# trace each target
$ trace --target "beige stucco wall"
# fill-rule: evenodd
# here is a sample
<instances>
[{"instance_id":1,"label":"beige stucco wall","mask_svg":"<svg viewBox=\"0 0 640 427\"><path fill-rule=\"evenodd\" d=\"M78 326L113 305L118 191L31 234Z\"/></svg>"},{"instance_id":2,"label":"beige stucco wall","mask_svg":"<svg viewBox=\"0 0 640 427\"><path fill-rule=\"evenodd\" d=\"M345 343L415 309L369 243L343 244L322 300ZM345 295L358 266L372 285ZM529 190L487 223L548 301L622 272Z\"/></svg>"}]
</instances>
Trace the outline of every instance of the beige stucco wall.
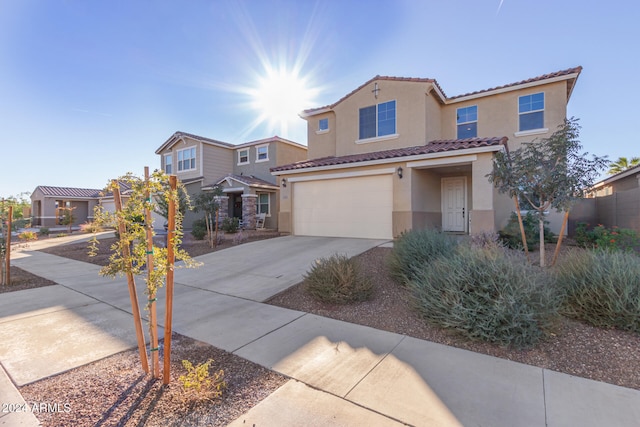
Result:
<instances>
[{"instance_id":1,"label":"beige stucco wall","mask_svg":"<svg viewBox=\"0 0 640 427\"><path fill-rule=\"evenodd\" d=\"M309 159L316 159L336 155L336 116L334 112L331 111L305 118L307 121L307 136L308 152L307 154ZM318 124L319 120L324 118L328 119L329 128L328 132L318 132Z\"/></svg>"},{"instance_id":2,"label":"beige stucco wall","mask_svg":"<svg viewBox=\"0 0 640 427\"><path fill-rule=\"evenodd\" d=\"M478 137L508 136L508 145L511 150L516 149L524 142L530 142L537 138L544 138L551 135L563 121L566 116L567 92L567 81L560 81L519 90L506 92L479 98L450 103L442 107L442 139L457 139L456 109L474 105L478 105ZM548 132L517 136L519 124L518 101L519 96L543 92L545 93L544 125Z\"/></svg>"},{"instance_id":3,"label":"beige stucco wall","mask_svg":"<svg viewBox=\"0 0 640 427\"><path fill-rule=\"evenodd\" d=\"M336 155L340 156L420 145L426 143L425 126L427 95L432 83L379 80L372 82L341 102L335 107L337 140ZM396 132L398 136L393 138L382 137L379 141L375 138L369 140L359 141L359 112L361 108L386 102L396 100ZM376 81L380 89L377 100L372 92Z\"/></svg>"}]
</instances>

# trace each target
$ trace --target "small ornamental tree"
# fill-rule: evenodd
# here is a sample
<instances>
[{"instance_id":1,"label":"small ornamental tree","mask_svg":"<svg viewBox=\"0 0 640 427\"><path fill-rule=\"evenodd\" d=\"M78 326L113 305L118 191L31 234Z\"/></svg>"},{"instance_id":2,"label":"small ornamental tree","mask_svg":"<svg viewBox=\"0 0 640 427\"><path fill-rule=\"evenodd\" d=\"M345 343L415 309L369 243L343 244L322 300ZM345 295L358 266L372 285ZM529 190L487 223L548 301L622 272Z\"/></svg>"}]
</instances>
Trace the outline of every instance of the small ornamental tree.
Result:
<instances>
[{"instance_id":1,"label":"small ornamental tree","mask_svg":"<svg viewBox=\"0 0 640 427\"><path fill-rule=\"evenodd\" d=\"M150 325L152 367L151 372L154 377L159 377L157 320L155 303L158 289L168 282L167 278L169 271L174 272L174 259L184 261L185 267L193 267L197 265L184 250L179 248L182 235L182 216L176 208L175 227L172 229L166 247L156 246L153 242L153 226L150 213L154 208L155 203L151 195L154 194L164 200L168 207L178 205L178 190L172 190L168 183L170 177L162 172L156 171L148 178L148 170L145 170L145 180L130 174L112 181L104 191L113 193L116 204L116 212L105 211L101 206L97 206L94 215L94 223L107 226L116 224L119 238L111 247L112 253L108 264L99 271L101 275L113 277L126 274L128 283L142 366L145 372L149 371L137 299L135 284L135 277L146 269L146 292L148 299L146 309L150 311ZM123 204L120 197L120 183L126 183L131 189L128 200ZM97 253L99 242L95 237L90 243L90 255ZM165 341L165 347L171 344Z\"/></svg>"},{"instance_id":2,"label":"small ornamental tree","mask_svg":"<svg viewBox=\"0 0 640 427\"><path fill-rule=\"evenodd\" d=\"M218 198L223 195L223 191L219 186L215 186L213 191L203 192L197 195L194 200L193 209L196 213L202 211L205 215L205 220L207 231L208 242L210 247L214 247L214 243L217 244L218 220L218 215L220 206ZM214 227L215 229L215 238L214 235Z\"/></svg>"},{"instance_id":3,"label":"small ornamental tree","mask_svg":"<svg viewBox=\"0 0 640 427\"><path fill-rule=\"evenodd\" d=\"M552 208L565 213L564 219L557 246L556 257L561 243L570 209L579 198L583 197L585 191L592 186L600 171L607 166L607 158L594 156L587 158L587 153L581 153L582 146L579 140L579 130L578 119L573 118L565 120L551 136L538 141L524 143L522 147L511 152L497 152L494 158L493 171L487 177L501 193L507 193L512 197L523 199L537 212L540 232L540 266L545 267L544 234L544 213Z\"/></svg>"},{"instance_id":4,"label":"small ornamental tree","mask_svg":"<svg viewBox=\"0 0 640 427\"><path fill-rule=\"evenodd\" d=\"M61 225L69 226L68 227L68 231L70 235L72 232L72 228L74 221L75 223L76 218L73 214L73 211L77 208L75 207L66 207L60 209L62 214L59 221Z\"/></svg>"}]
</instances>

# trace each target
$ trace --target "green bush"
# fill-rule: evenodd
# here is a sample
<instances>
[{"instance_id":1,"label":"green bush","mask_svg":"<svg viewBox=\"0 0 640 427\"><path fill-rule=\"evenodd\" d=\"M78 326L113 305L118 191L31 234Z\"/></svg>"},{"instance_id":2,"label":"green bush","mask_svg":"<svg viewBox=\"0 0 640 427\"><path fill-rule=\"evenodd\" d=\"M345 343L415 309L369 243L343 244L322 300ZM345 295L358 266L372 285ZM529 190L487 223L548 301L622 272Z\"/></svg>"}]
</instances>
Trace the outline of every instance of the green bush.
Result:
<instances>
[{"instance_id":1,"label":"green bush","mask_svg":"<svg viewBox=\"0 0 640 427\"><path fill-rule=\"evenodd\" d=\"M514 249L523 249L524 246L522 240L519 222L516 213L512 213L507 224L499 233L501 241L508 247ZM530 211L522 216L528 250L533 250L539 246L539 223L537 213ZM548 227L549 222L544 219L544 242L555 242L555 236Z\"/></svg>"},{"instance_id":2,"label":"green bush","mask_svg":"<svg viewBox=\"0 0 640 427\"><path fill-rule=\"evenodd\" d=\"M574 250L569 253L561 264L555 267L555 275L557 286L566 293L566 297L563 309L568 316L582 320L596 326L609 327L634 331L640 334L640 258L632 253L600 250Z\"/></svg>"},{"instance_id":3,"label":"green bush","mask_svg":"<svg viewBox=\"0 0 640 427\"><path fill-rule=\"evenodd\" d=\"M577 224L574 236L577 244L582 247L589 248L596 248L621 251L628 251L630 252L640 250L640 234L634 230L615 227L608 228L601 224L598 225L592 229L588 228L588 224L582 222Z\"/></svg>"},{"instance_id":4,"label":"green bush","mask_svg":"<svg viewBox=\"0 0 640 427\"><path fill-rule=\"evenodd\" d=\"M539 341L557 318L563 295L553 287L548 285L548 276L546 272L529 264L518 254L512 254L498 248L479 249L464 245L452 256L440 258L423 267L409 283L418 310L428 322L456 331L469 338L482 340L516 348L530 347Z\"/></svg>"},{"instance_id":5,"label":"green bush","mask_svg":"<svg viewBox=\"0 0 640 427\"><path fill-rule=\"evenodd\" d=\"M39 230L39 234L43 236L48 236L50 233L50 229L47 227L41 227Z\"/></svg>"},{"instance_id":6,"label":"green bush","mask_svg":"<svg viewBox=\"0 0 640 427\"><path fill-rule=\"evenodd\" d=\"M390 257L389 265L391 274L403 283L414 278L416 273L421 270L424 265L442 256L448 256L454 253L457 243L452 237L432 229L426 229L422 230L412 230L407 232L403 232L394 243L394 247Z\"/></svg>"},{"instance_id":7,"label":"green bush","mask_svg":"<svg viewBox=\"0 0 640 427\"><path fill-rule=\"evenodd\" d=\"M222 230L229 233L235 233L238 231L239 227L239 220L238 218L226 217L223 221L221 227Z\"/></svg>"},{"instance_id":8,"label":"green bush","mask_svg":"<svg viewBox=\"0 0 640 427\"><path fill-rule=\"evenodd\" d=\"M336 254L328 258L322 258L316 261L304 277L307 291L315 298L325 303L344 304L368 300L372 294L373 288L372 282L362 274L356 260L348 258L347 256Z\"/></svg>"},{"instance_id":9,"label":"green bush","mask_svg":"<svg viewBox=\"0 0 640 427\"><path fill-rule=\"evenodd\" d=\"M206 223L204 219L199 219L194 221L193 220L191 233L195 240L203 240L206 236L207 234Z\"/></svg>"}]
</instances>

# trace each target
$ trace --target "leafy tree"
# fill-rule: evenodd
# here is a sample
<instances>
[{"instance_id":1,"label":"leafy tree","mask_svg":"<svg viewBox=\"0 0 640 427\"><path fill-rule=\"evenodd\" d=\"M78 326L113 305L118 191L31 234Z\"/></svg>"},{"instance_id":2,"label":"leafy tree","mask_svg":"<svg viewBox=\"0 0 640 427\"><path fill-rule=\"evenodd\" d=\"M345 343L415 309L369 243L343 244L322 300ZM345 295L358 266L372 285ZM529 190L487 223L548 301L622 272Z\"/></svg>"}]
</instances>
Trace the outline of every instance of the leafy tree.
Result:
<instances>
[{"instance_id":1,"label":"leafy tree","mask_svg":"<svg viewBox=\"0 0 640 427\"><path fill-rule=\"evenodd\" d=\"M9 206L13 206L14 229L20 226L24 226L24 223L28 222L30 218L24 218L24 212L25 208L30 208L31 204L29 197L31 193L27 192L23 192L16 195L6 197L2 197L0 203L0 216L1 216L6 218Z\"/></svg>"},{"instance_id":2,"label":"leafy tree","mask_svg":"<svg viewBox=\"0 0 640 427\"><path fill-rule=\"evenodd\" d=\"M634 157L629 160L625 157L619 157L616 161L609 164L609 168L607 174L614 175L621 172L640 164L640 157Z\"/></svg>"},{"instance_id":3,"label":"leafy tree","mask_svg":"<svg viewBox=\"0 0 640 427\"><path fill-rule=\"evenodd\" d=\"M62 215L59 222L62 225L68 226L68 231L71 235L72 231L72 226L76 219L77 218L73 215L73 211L77 208L75 207L64 207L66 208L61 208L61 211Z\"/></svg>"},{"instance_id":4,"label":"leafy tree","mask_svg":"<svg viewBox=\"0 0 640 427\"><path fill-rule=\"evenodd\" d=\"M170 189L167 182L160 182L160 187L154 192L156 205L154 207L155 212L165 218L168 218L168 198L163 196L170 191ZM177 210L183 218L187 211L191 209L191 201L186 189L182 183L178 181L178 206ZM154 174L159 173L159 171L155 171Z\"/></svg>"},{"instance_id":5,"label":"leafy tree","mask_svg":"<svg viewBox=\"0 0 640 427\"><path fill-rule=\"evenodd\" d=\"M217 198L223 194L222 188L215 186L213 190L214 191L202 192L196 196L194 203L193 210L196 212L202 211L205 215L205 221L207 230L208 242L211 248L217 242L218 222L218 214L220 207L220 205ZM215 239L214 236L214 223L215 225Z\"/></svg>"},{"instance_id":6,"label":"leafy tree","mask_svg":"<svg viewBox=\"0 0 640 427\"><path fill-rule=\"evenodd\" d=\"M176 208L175 230L171 233L174 237L168 240L167 248L153 245L153 226L150 213L156 204L149 195L155 194L169 207L171 203L176 203L178 199L178 190L173 191L168 183L169 176L156 170L149 179L141 179L131 174L112 181L105 191L112 191L119 201L119 183L125 183L132 189L124 206L114 212L105 211L101 206L97 206L94 215L94 223L101 225L118 224L119 239L111 246L112 254L107 265L100 270L101 275L113 277L120 275L127 275L133 310L137 310L137 296L135 290L135 277L141 274L146 269L147 277L145 278L148 300L147 309L151 312L149 326L152 344L153 376L158 377L157 360L158 349L157 342L158 333L155 318L155 303L158 289L169 282L168 274L174 270L173 258L184 261L185 267L193 267L197 265L184 250L179 248L182 235L182 216ZM99 242L95 237L90 243L90 255L97 253ZM146 372L146 350L139 344L143 368ZM140 317L133 314L137 334L141 334ZM165 351L170 344L165 341Z\"/></svg>"},{"instance_id":7,"label":"leafy tree","mask_svg":"<svg viewBox=\"0 0 640 427\"><path fill-rule=\"evenodd\" d=\"M544 234L544 212L552 208L565 213L565 221L561 235L562 236L569 211L575 202L583 196L585 190L592 186L600 170L606 167L607 158L594 156L590 160L585 153L581 153L582 146L579 140L579 130L578 119L572 118L565 120L551 136L538 141L524 143L522 147L511 152L500 152L495 155L493 171L488 176L501 193L508 193L511 197L524 198L537 213L540 233L540 265L545 267ZM561 236L558 242L558 248L561 243Z\"/></svg>"}]
</instances>

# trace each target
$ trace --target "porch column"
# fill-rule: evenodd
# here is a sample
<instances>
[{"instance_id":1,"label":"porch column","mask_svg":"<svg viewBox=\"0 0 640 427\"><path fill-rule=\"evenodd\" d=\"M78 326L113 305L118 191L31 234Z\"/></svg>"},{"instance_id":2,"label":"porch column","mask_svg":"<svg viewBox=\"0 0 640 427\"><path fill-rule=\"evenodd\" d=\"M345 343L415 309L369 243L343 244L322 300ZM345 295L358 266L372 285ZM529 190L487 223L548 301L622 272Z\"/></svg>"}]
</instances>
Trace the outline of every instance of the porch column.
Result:
<instances>
[{"instance_id":1,"label":"porch column","mask_svg":"<svg viewBox=\"0 0 640 427\"><path fill-rule=\"evenodd\" d=\"M254 194L242 194L242 218L246 228L249 229L255 229L256 227L257 200L258 196Z\"/></svg>"},{"instance_id":2,"label":"porch column","mask_svg":"<svg viewBox=\"0 0 640 427\"><path fill-rule=\"evenodd\" d=\"M492 153L485 153L478 156L476 161L472 162L472 203L470 211L470 215L469 234L476 234L486 232L496 232L494 199L494 188L492 183L490 183L486 175L492 171L493 165L492 161L493 157Z\"/></svg>"},{"instance_id":3,"label":"porch column","mask_svg":"<svg viewBox=\"0 0 640 427\"><path fill-rule=\"evenodd\" d=\"M229 197L227 196L215 196L214 200L219 204L219 208L218 219L221 224L228 216L228 211Z\"/></svg>"}]
</instances>

